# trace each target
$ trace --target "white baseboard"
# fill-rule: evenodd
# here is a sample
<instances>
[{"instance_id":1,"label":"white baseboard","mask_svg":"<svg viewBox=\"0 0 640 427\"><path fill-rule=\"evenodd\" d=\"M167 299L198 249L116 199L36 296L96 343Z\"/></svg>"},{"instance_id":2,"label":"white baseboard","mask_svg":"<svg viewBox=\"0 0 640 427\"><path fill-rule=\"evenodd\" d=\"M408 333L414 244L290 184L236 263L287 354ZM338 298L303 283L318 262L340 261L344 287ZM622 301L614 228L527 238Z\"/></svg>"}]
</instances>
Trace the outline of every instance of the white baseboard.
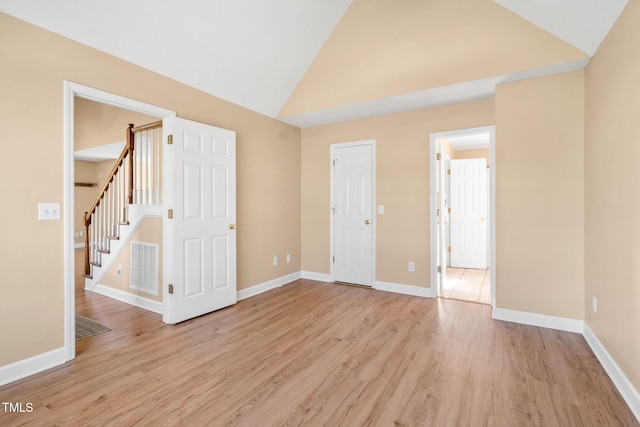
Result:
<instances>
[{"instance_id":1,"label":"white baseboard","mask_svg":"<svg viewBox=\"0 0 640 427\"><path fill-rule=\"evenodd\" d=\"M325 282L333 282L332 278L331 278L330 274L312 272L306 271L302 271L301 274L301 278L311 280Z\"/></svg>"},{"instance_id":2,"label":"white baseboard","mask_svg":"<svg viewBox=\"0 0 640 427\"><path fill-rule=\"evenodd\" d=\"M605 348L588 325L584 323L584 337L599 361L609 376L619 392L639 422L640 420L640 394L619 366Z\"/></svg>"},{"instance_id":3,"label":"white baseboard","mask_svg":"<svg viewBox=\"0 0 640 427\"><path fill-rule=\"evenodd\" d=\"M60 348L44 353L0 367L0 386L7 384L54 367L66 363L66 347L60 347Z\"/></svg>"},{"instance_id":4,"label":"white baseboard","mask_svg":"<svg viewBox=\"0 0 640 427\"><path fill-rule=\"evenodd\" d=\"M430 288L421 287L409 285L386 282L380 281L376 281L375 284L374 289L389 292L421 297L432 297L432 293Z\"/></svg>"},{"instance_id":5,"label":"white baseboard","mask_svg":"<svg viewBox=\"0 0 640 427\"><path fill-rule=\"evenodd\" d=\"M282 286L297 280L301 278L300 272L296 272L288 275L273 279L266 282L261 283L239 291L237 291L237 299L238 301L249 298L262 293Z\"/></svg>"},{"instance_id":6,"label":"white baseboard","mask_svg":"<svg viewBox=\"0 0 640 427\"><path fill-rule=\"evenodd\" d=\"M577 333L583 334L584 321L573 319L515 310L494 307L492 319L541 327Z\"/></svg>"},{"instance_id":7,"label":"white baseboard","mask_svg":"<svg viewBox=\"0 0 640 427\"><path fill-rule=\"evenodd\" d=\"M163 315L163 303L137 295L128 293L123 291L100 284L97 284L91 291L134 306Z\"/></svg>"}]
</instances>

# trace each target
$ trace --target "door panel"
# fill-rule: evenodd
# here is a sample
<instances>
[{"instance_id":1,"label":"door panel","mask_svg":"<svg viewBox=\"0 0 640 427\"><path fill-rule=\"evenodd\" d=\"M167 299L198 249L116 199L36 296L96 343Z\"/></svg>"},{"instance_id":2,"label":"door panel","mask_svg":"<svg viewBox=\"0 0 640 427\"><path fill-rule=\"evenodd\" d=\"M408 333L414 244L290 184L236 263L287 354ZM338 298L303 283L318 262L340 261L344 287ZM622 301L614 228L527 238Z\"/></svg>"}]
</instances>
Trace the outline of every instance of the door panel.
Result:
<instances>
[{"instance_id":1,"label":"door panel","mask_svg":"<svg viewBox=\"0 0 640 427\"><path fill-rule=\"evenodd\" d=\"M236 300L236 231L229 226L235 223L235 132L181 119L174 118L169 126L173 135L173 145L167 145L167 193L168 207L173 209L173 218L166 221L167 246L165 259L167 281L173 285L174 293L166 296L165 323L177 323L234 304Z\"/></svg>"},{"instance_id":2,"label":"door panel","mask_svg":"<svg viewBox=\"0 0 640 427\"><path fill-rule=\"evenodd\" d=\"M333 277L335 281L371 286L373 282L372 247L373 226L372 203L373 198L372 171L373 146L369 144L333 148L334 164L333 168L334 180L334 262Z\"/></svg>"},{"instance_id":3,"label":"door panel","mask_svg":"<svg viewBox=\"0 0 640 427\"><path fill-rule=\"evenodd\" d=\"M486 159L466 159L464 160L451 160L451 266L461 268L474 268L483 269L487 268L487 188Z\"/></svg>"}]
</instances>

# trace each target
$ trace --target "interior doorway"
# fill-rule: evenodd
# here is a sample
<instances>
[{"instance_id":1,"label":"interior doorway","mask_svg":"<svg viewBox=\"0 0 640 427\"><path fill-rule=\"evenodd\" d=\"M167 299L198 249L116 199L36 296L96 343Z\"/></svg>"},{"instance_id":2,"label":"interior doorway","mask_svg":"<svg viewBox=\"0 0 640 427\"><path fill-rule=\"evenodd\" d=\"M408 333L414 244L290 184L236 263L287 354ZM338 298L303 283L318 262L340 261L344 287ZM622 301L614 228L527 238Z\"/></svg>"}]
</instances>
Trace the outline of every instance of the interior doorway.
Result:
<instances>
[{"instance_id":1,"label":"interior doorway","mask_svg":"<svg viewBox=\"0 0 640 427\"><path fill-rule=\"evenodd\" d=\"M162 119L176 116L176 112L169 110L71 82L64 81L64 144L63 148L64 156L64 229L63 233L65 253L64 262L65 291L64 295L65 307L65 339L66 361L74 359L76 352L75 333L76 263L76 233L75 196L75 105L76 97Z\"/></svg>"},{"instance_id":2,"label":"interior doorway","mask_svg":"<svg viewBox=\"0 0 640 427\"><path fill-rule=\"evenodd\" d=\"M495 305L495 225L493 213L495 206L495 126L485 127L430 134L431 176L431 240L432 292L433 296Z\"/></svg>"}]
</instances>

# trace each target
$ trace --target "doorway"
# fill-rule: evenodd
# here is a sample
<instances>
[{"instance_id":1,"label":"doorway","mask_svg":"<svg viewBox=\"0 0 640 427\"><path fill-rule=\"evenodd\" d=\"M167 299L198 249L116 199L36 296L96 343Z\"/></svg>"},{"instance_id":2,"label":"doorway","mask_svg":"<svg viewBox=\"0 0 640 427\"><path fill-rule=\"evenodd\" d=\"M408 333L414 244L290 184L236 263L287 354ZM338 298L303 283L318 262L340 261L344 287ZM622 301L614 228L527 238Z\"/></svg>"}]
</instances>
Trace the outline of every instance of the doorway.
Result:
<instances>
[{"instance_id":1,"label":"doorway","mask_svg":"<svg viewBox=\"0 0 640 427\"><path fill-rule=\"evenodd\" d=\"M75 160L74 156L75 148L75 98L80 98L146 115L163 119L175 117L175 112L92 88L71 82L64 81L64 144L63 148L64 156L64 222L63 226L64 250L64 267L65 289L64 295L65 307L65 338L66 360L71 360L75 358L76 349L75 340L75 310L76 284L75 259L76 255L75 240L75 216L74 212L75 204Z\"/></svg>"},{"instance_id":2,"label":"doorway","mask_svg":"<svg viewBox=\"0 0 640 427\"><path fill-rule=\"evenodd\" d=\"M375 220L374 216L375 196L375 139L355 142L331 145L331 208L330 219L331 277L334 282L374 287L375 279Z\"/></svg>"},{"instance_id":3,"label":"doorway","mask_svg":"<svg viewBox=\"0 0 640 427\"><path fill-rule=\"evenodd\" d=\"M495 206L495 126L482 127L430 134L431 216L430 224L431 236L431 279L433 296L495 305L495 223L493 213Z\"/></svg>"}]
</instances>

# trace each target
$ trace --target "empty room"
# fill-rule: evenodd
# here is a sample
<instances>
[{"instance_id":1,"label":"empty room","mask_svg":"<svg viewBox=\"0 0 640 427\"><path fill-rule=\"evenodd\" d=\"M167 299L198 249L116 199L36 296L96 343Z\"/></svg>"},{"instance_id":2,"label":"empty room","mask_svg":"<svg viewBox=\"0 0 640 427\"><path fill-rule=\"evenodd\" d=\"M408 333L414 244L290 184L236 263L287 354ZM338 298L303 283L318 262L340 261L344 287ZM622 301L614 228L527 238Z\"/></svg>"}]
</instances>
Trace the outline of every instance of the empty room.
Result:
<instances>
[{"instance_id":1,"label":"empty room","mask_svg":"<svg viewBox=\"0 0 640 427\"><path fill-rule=\"evenodd\" d=\"M640 425L640 191L640 37L640 4L634 1L378 0L194 2L0 1L0 121L3 137L0 188L4 203L0 213L0 425L381 425Z\"/></svg>"}]
</instances>

